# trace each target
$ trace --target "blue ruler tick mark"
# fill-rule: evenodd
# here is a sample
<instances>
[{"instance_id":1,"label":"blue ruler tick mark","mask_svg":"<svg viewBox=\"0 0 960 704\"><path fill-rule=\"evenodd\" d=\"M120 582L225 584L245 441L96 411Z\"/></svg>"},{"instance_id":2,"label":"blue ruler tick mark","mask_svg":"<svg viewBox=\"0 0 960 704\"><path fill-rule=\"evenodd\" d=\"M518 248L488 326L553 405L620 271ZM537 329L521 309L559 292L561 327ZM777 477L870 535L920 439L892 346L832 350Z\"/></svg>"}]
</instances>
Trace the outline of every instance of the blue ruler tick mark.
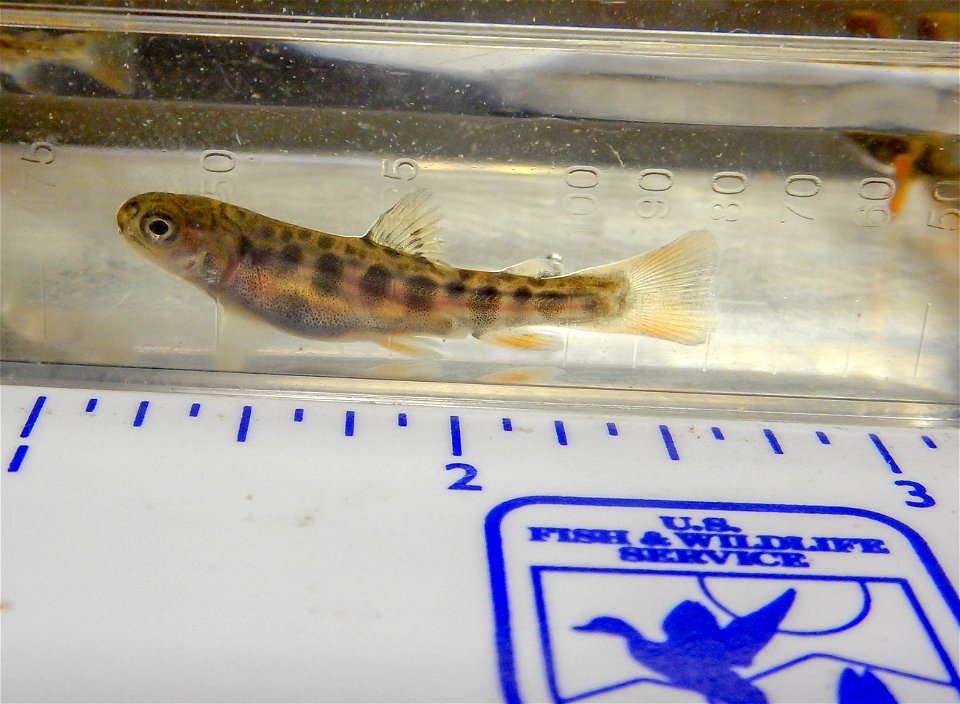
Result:
<instances>
[{"instance_id":1,"label":"blue ruler tick mark","mask_svg":"<svg viewBox=\"0 0 960 704\"><path fill-rule=\"evenodd\" d=\"M462 456L462 448L460 424L460 420L458 416L450 416L451 451L453 456Z\"/></svg>"},{"instance_id":2,"label":"blue ruler tick mark","mask_svg":"<svg viewBox=\"0 0 960 704\"><path fill-rule=\"evenodd\" d=\"M512 422L510 418L502 418L502 427L503 431L510 432L513 430L512 426Z\"/></svg>"},{"instance_id":3,"label":"blue ruler tick mark","mask_svg":"<svg viewBox=\"0 0 960 704\"><path fill-rule=\"evenodd\" d=\"M304 414L304 408L296 408L294 411L293 418L294 422L300 423L303 422Z\"/></svg>"},{"instance_id":4,"label":"blue ruler tick mark","mask_svg":"<svg viewBox=\"0 0 960 704\"><path fill-rule=\"evenodd\" d=\"M936 450L937 446L933 440L927 435L923 435L921 438L928 448Z\"/></svg>"},{"instance_id":5,"label":"blue ruler tick mark","mask_svg":"<svg viewBox=\"0 0 960 704\"><path fill-rule=\"evenodd\" d=\"M716 440L724 440L725 438L720 428L715 426L711 428L711 430L713 435Z\"/></svg>"},{"instance_id":6,"label":"blue ruler tick mark","mask_svg":"<svg viewBox=\"0 0 960 704\"><path fill-rule=\"evenodd\" d=\"M139 427L143 425L145 418L146 413L149 406L149 401L144 400L140 402L133 424L133 427Z\"/></svg>"},{"instance_id":7,"label":"blue ruler tick mark","mask_svg":"<svg viewBox=\"0 0 960 704\"><path fill-rule=\"evenodd\" d=\"M777 438L771 429L764 427L763 432L770 446L774 453L780 455L784 454L780 444Z\"/></svg>"},{"instance_id":8,"label":"blue ruler tick mark","mask_svg":"<svg viewBox=\"0 0 960 704\"><path fill-rule=\"evenodd\" d=\"M666 450L670 459L674 461L679 461L679 456L672 435L667 425L661 424L659 427Z\"/></svg>"},{"instance_id":9,"label":"blue ruler tick mark","mask_svg":"<svg viewBox=\"0 0 960 704\"><path fill-rule=\"evenodd\" d=\"M558 443L562 446L566 446L568 443L567 435L566 434L564 424L562 420L555 420L554 423L556 435Z\"/></svg>"},{"instance_id":10,"label":"blue ruler tick mark","mask_svg":"<svg viewBox=\"0 0 960 704\"><path fill-rule=\"evenodd\" d=\"M407 427L407 414L402 412L398 414L397 419L397 423L399 427Z\"/></svg>"},{"instance_id":11,"label":"blue ruler tick mark","mask_svg":"<svg viewBox=\"0 0 960 704\"><path fill-rule=\"evenodd\" d=\"M190 417L198 417L201 407L201 403L192 403L189 413Z\"/></svg>"},{"instance_id":12,"label":"blue ruler tick mark","mask_svg":"<svg viewBox=\"0 0 960 704\"><path fill-rule=\"evenodd\" d=\"M344 435L351 438L354 434L355 422L355 411L349 410L345 412L344 431Z\"/></svg>"},{"instance_id":13,"label":"blue ruler tick mark","mask_svg":"<svg viewBox=\"0 0 960 704\"><path fill-rule=\"evenodd\" d=\"M95 409L98 403L98 398L90 398L87 403L85 410L86 413L92 413Z\"/></svg>"},{"instance_id":14,"label":"blue ruler tick mark","mask_svg":"<svg viewBox=\"0 0 960 704\"><path fill-rule=\"evenodd\" d=\"M876 433L870 433L869 437L875 446L881 456L887 464L891 472L899 474L903 472L902 471Z\"/></svg>"},{"instance_id":15,"label":"blue ruler tick mark","mask_svg":"<svg viewBox=\"0 0 960 704\"><path fill-rule=\"evenodd\" d=\"M16 450L8 467L8 472L18 472L29 448L29 445L20 445Z\"/></svg>"},{"instance_id":16,"label":"blue ruler tick mark","mask_svg":"<svg viewBox=\"0 0 960 704\"><path fill-rule=\"evenodd\" d=\"M248 405L243 406L237 433L237 442L246 442L248 431L252 411L252 407Z\"/></svg>"},{"instance_id":17,"label":"blue ruler tick mark","mask_svg":"<svg viewBox=\"0 0 960 704\"><path fill-rule=\"evenodd\" d=\"M822 431L816 431L816 436L821 444L827 445L831 444L829 439L826 434Z\"/></svg>"},{"instance_id":18,"label":"blue ruler tick mark","mask_svg":"<svg viewBox=\"0 0 960 704\"><path fill-rule=\"evenodd\" d=\"M48 398L42 395L37 397L33 407L24 425L20 434L20 438L28 438L32 431L37 421L47 399Z\"/></svg>"},{"instance_id":19,"label":"blue ruler tick mark","mask_svg":"<svg viewBox=\"0 0 960 704\"><path fill-rule=\"evenodd\" d=\"M618 436L618 428L614 422L607 422L606 425L608 434L611 436Z\"/></svg>"}]
</instances>

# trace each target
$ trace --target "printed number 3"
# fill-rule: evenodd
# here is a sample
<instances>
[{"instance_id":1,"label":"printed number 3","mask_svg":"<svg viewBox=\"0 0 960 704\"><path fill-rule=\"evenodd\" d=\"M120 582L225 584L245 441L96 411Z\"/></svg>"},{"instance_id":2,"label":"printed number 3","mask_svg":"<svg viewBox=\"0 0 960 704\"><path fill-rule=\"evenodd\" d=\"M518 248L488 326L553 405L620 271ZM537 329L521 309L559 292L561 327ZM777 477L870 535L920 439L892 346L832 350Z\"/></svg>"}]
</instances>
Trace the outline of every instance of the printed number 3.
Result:
<instances>
[{"instance_id":1,"label":"printed number 3","mask_svg":"<svg viewBox=\"0 0 960 704\"><path fill-rule=\"evenodd\" d=\"M935 505L935 500L927 492L925 487L921 484L917 482L906 480L900 480L893 482L899 486L906 486L911 488L906 495L917 497L918 501L904 501L905 505L914 507L925 508Z\"/></svg>"},{"instance_id":2,"label":"printed number 3","mask_svg":"<svg viewBox=\"0 0 960 704\"><path fill-rule=\"evenodd\" d=\"M463 476L448 487L451 490L482 490L482 486L470 483L477 477L477 469L470 464L462 463L451 463L446 465L446 470L454 470L459 469L465 472Z\"/></svg>"}]
</instances>

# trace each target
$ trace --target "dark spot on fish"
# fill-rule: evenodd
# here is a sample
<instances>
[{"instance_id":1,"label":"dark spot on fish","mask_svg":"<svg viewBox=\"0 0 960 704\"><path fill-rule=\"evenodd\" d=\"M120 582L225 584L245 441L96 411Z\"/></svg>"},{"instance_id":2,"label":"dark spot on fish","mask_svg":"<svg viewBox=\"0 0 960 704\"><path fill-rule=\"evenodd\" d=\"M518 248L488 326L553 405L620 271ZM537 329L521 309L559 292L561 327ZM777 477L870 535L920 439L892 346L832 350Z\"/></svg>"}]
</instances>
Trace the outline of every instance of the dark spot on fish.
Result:
<instances>
[{"instance_id":1,"label":"dark spot on fish","mask_svg":"<svg viewBox=\"0 0 960 704\"><path fill-rule=\"evenodd\" d=\"M359 257L363 255L362 251L356 245L351 242L345 244L344 251L349 255L355 257Z\"/></svg>"},{"instance_id":2,"label":"dark spot on fish","mask_svg":"<svg viewBox=\"0 0 960 704\"><path fill-rule=\"evenodd\" d=\"M463 281L466 282L473 278L474 272L470 271L471 270L458 269L457 272L458 277Z\"/></svg>"},{"instance_id":3,"label":"dark spot on fish","mask_svg":"<svg viewBox=\"0 0 960 704\"><path fill-rule=\"evenodd\" d=\"M592 314L596 314L600 306L599 298L594 294L589 294L583 297L583 309L585 313Z\"/></svg>"},{"instance_id":4,"label":"dark spot on fish","mask_svg":"<svg viewBox=\"0 0 960 704\"><path fill-rule=\"evenodd\" d=\"M240 235L238 242L238 255L241 260L246 258L250 253L253 245L250 239L245 235Z\"/></svg>"},{"instance_id":5,"label":"dark spot on fish","mask_svg":"<svg viewBox=\"0 0 960 704\"><path fill-rule=\"evenodd\" d=\"M488 285L474 289L467 303L472 315L474 330L474 334L481 334L495 324L498 314L498 303L500 299L500 292L496 287Z\"/></svg>"},{"instance_id":6,"label":"dark spot on fish","mask_svg":"<svg viewBox=\"0 0 960 704\"><path fill-rule=\"evenodd\" d=\"M343 265L340 259L335 254L329 253L324 253L319 256L315 264L315 271L312 278L312 285L321 293L327 295L334 294L339 290L343 277Z\"/></svg>"},{"instance_id":7,"label":"dark spot on fish","mask_svg":"<svg viewBox=\"0 0 960 704\"><path fill-rule=\"evenodd\" d=\"M447 294L452 297L458 297L464 294L466 287L462 281L453 281L446 284L444 288Z\"/></svg>"},{"instance_id":8,"label":"dark spot on fish","mask_svg":"<svg viewBox=\"0 0 960 704\"><path fill-rule=\"evenodd\" d=\"M296 244L288 244L283 247L280 254L282 261L288 264L293 265L299 264L303 258L303 251L301 246Z\"/></svg>"},{"instance_id":9,"label":"dark spot on fish","mask_svg":"<svg viewBox=\"0 0 960 704\"><path fill-rule=\"evenodd\" d=\"M270 240L273 238L274 232L273 228L268 225L264 224L258 228L257 234L260 239L266 240Z\"/></svg>"},{"instance_id":10,"label":"dark spot on fish","mask_svg":"<svg viewBox=\"0 0 960 704\"><path fill-rule=\"evenodd\" d=\"M360 289L363 295L368 299L372 301L379 301L387 297L389 293L392 277L390 271L382 265L375 264L369 267L360 279Z\"/></svg>"},{"instance_id":11,"label":"dark spot on fish","mask_svg":"<svg viewBox=\"0 0 960 704\"><path fill-rule=\"evenodd\" d=\"M272 263L274 259L274 251L268 247L252 247L250 254L250 261L253 266L266 266Z\"/></svg>"},{"instance_id":12,"label":"dark spot on fish","mask_svg":"<svg viewBox=\"0 0 960 704\"><path fill-rule=\"evenodd\" d=\"M309 241L311 234L309 230L300 228L297 232L296 236L298 241L305 242Z\"/></svg>"},{"instance_id":13,"label":"dark spot on fish","mask_svg":"<svg viewBox=\"0 0 960 704\"><path fill-rule=\"evenodd\" d=\"M500 293L496 287L492 286L483 286L474 290L469 302L469 306L475 311L485 311L495 309L499 301Z\"/></svg>"},{"instance_id":14,"label":"dark spot on fish","mask_svg":"<svg viewBox=\"0 0 960 704\"><path fill-rule=\"evenodd\" d=\"M519 303L524 303L528 301L532 296L531 289L525 286L521 286L514 290L512 294L513 299Z\"/></svg>"},{"instance_id":15,"label":"dark spot on fish","mask_svg":"<svg viewBox=\"0 0 960 704\"><path fill-rule=\"evenodd\" d=\"M432 308L438 285L431 279L425 276L414 276L407 280L406 303L410 310L415 311L427 311Z\"/></svg>"},{"instance_id":16,"label":"dark spot on fish","mask_svg":"<svg viewBox=\"0 0 960 704\"><path fill-rule=\"evenodd\" d=\"M316 244L319 249L323 250L330 249L333 245L334 240L331 236L322 234L317 236L316 240Z\"/></svg>"},{"instance_id":17,"label":"dark spot on fish","mask_svg":"<svg viewBox=\"0 0 960 704\"><path fill-rule=\"evenodd\" d=\"M553 318L563 309L564 297L562 293L550 290L537 294L535 304L539 312L546 318Z\"/></svg>"},{"instance_id":18,"label":"dark spot on fish","mask_svg":"<svg viewBox=\"0 0 960 704\"><path fill-rule=\"evenodd\" d=\"M281 240L286 243L292 242L293 237L293 232L288 228L284 228L281 233Z\"/></svg>"}]
</instances>

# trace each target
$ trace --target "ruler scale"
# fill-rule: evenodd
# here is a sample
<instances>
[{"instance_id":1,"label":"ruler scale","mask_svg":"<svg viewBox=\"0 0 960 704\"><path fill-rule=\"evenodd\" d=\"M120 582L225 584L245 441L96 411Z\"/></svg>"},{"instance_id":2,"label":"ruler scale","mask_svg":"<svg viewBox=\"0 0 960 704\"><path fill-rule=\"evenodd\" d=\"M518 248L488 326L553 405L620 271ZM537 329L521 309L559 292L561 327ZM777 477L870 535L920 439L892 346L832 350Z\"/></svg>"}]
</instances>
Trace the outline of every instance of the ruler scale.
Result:
<instances>
[{"instance_id":1,"label":"ruler scale","mask_svg":"<svg viewBox=\"0 0 960 704\"><path fill-rule=\"evenodd\" d=\"M957 530L957 452L957 428L908 428L636 415L613 411L467 407L177 392L64 389L6 385L3 390L3 572L5 694L25 698L39 671L60 671L63 690L52 688L44 696L156 698L321 700L334 698L547 701L704 701L704 692L632 654L621 635L581 629L595 617L615 616L661 648L670 648L664 621L694 615L723 627L791 601L784 617L751 660L723 670L744 693L760 689L770 701L798 686L835 702L839 687L881 687L897 701L955 701L960 694L957 666Z\"/></svg>"}]
</instances>

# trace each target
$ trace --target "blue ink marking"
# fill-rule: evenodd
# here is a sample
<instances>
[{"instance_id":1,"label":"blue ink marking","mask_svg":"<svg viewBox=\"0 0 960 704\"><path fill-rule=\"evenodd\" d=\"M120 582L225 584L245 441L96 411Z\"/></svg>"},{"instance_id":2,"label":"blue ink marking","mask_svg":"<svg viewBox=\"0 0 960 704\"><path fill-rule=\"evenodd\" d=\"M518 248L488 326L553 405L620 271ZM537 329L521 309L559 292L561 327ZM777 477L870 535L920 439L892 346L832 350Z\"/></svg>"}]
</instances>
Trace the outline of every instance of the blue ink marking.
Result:
<instances>
[{"instance_id":1,"label":"blue ink marking","mask_svg":"<svg viewBox=\"0 0 960 704\"><path fill-rule=\"evenodd\" d=\"M876 512L853 508L801 505L727 503L623 499L593 499L559 496L527 496L509 500L497 506L486 515L485 530L495 629L492 639L496 646L497 664L504 699L509 702L522 702L515 653L514 621L506 585L506 565L503 534L504 520L511 512L529 505L645 507L672 510L737 511L792 514L853 516L881 523L898 532L906 539L956 621L960 623L960 601L950 579L937 561L925 539L905 524ZM797 579L841 581L873 581L900 584L930 641L935 648L949 676L949 682L936 682L949 685L960 691L960 680L950 657L941 644L909 584L901 578L832 577L821 575L805 577L790 575ZM535 598L537 605L542 596L540 571L662 574L662 570L621 570L605 568L531 566ZM729 573L687 572L691 577L732 577ZM783 579L783 574L753 574L743 575L750 579ZM555 700L566 702L581 701L585 696L559 698ZM524 623L521 634L529 634L529 626ZM671 577L680 574L680 570L669 570ZM867 663L854 663L859 667L872 667ZM548 674L553 662L547 659Z\"/></svg>"},{"instance_id":2,"label":"blue ink marking","mask_svg":"<svg viewBox=\"0 0 960 704\"><path fill-rule=\"evenodd\" d=\"M816 436L821 444L826 445L832 444L824 432L820 431L816 431Z\"/></svg>"},{"instance_id":3,"label":"blue ink marking","mask_svg":"<svg viewBox=\"0 0 960 704\"><path fill-rule=\"evenodd\" d=\"M614 422L607 422L606 427L607 427L607 431L610 436L618 436L618 428Z\"/></svg>"},{"instance_id":4,"label":"blue ink marking","mask_svg":"<svg viewBox=\"0 0 960 704\"><path fill-rule=\"evenodd\" d=\"M148 406L150 402L145 400L140 402L133 424L133 427L139 427L143 425Z\"/></svg>"},{"instance_id":5,"label":"blue ink marking","mask_svg":"<svg viewBox=\"0 0 960 704\"><path fill-rule=\"evenodd\" d=\"M85 412L92 413L95 409L98 403L98 399L94 398L90 398L85 408Z\"/></svg>"},{"instance_id":6,"label":"blue ink marking","mask_svg":"<svg viewBox=\"0 0 960 704\"><path fill-rule=\"evenodd\" d=\"M672 435L669 429L666 425L661 424L659 427L669 458L674 461L679 461L679 456Z\"/></svg>"},{"instance_id":7,"label":"blue ink marking","mask_svg":"<svg viewBox=\"0 0 960 704\"><path fill-rule=\"evenodd\" d=\"M304 408L295 408L293 418L294 422L300 423L303 422L304 414Z\"/></svg>"},{"instance_id":8,"label":"blue ink marking","mask_svg":"<svg viewBox=\"0 0 960 704\"><path fill-rule=\"evenodd\" d=\"M197 417L200 411L201 405L200 403L192 403L189 413L190 417Z\"/></svg>"},{"instance_id":9,"label":"blue ink marking","mask_svg":"<svg viewBox=\"0 0 960 704\"><path fill-rule=\"evenodd\" d=\"M510 418L502 418L502 429L507 432L511 432L513 430L512 426L512 422Z\"/></svg>"},{"instance_id":10,"label":"blue ink marking","mask_svg":"<svg viewBox=\"0 0 960 704\"><path fill-rule=\"evenodd\" d=\"M24 425L20 434L20 437L25 439L30 435L36 423L44 405L48 397L42 395L37 397L34 405Z\"/></svg>"},{"instance_id":11,"label":"blue ink marking","mask_svg":"<svg viewBox=\"0 0 960 704\"><path fill-rule=\"evenodd\" d=\"M408 422L406 413L400 412L402 413L398 413L397 422L399 427L407 427Z\"/></svg>"},{"instance_id":12,"label":"blue ink marking","mask_svg":"<svg viewBox=\"0 0 960 704\"><path fill-rule=\"evenodd\" d=\"M902 471L897 464L886 447L875 433L870 433L869 437L875 446L881 456L887 464L891 472L900 474Z\"/></svg>"},{"instance_id":13,"label":"blue ink marking","mask_svg":"<svg viewBox=\"0 0 960 704\"><path fill-rule=\"evenodd\" d=\"M933 440L927 435L923 435L921 438L928 448L936 450L937 446Z\"/></svg>"},{"instance_id":14,"label":"blue ink marking","mask_svg":"<svg viewBox=\"0 0 960 704\"><path fill-rule=\"evenodd\" d=\"M351 437L354 435L355 419L355 411L349 410L345 412L344 435L347 437Z\"/></svg>"},{"instance_id":15,"label":"blue ink marking","mask_svg":"<svg viewBox=\"0 0 960 704\"><path fill-rule=\"evenodd\" d=\"M252 407L248 405L243 406L243 407L237 434L237 442L245 442L246 440L252 411Z\"/></svg>"},{"instance_id":16,"label":"blue ink marking","mask_svg":"<svg viewBox=\"0 0 960 704\"><path fill-rule=\"evenodd\" d=\"M458 416L450 416L451 451L453 456L462 456L462 447L460 427L460 420Z\"/></svg>"},{"instance_id":17,"label":"blue ink marking","mask_svg":"<svg viewBox=\"0 0 960 704\"><path fill-rule=\"evenodd\" d=\"M711 429L713 435L716 440L724 440L725 438L719 427L714 426Z\"/></svg>"},{"instance_id":18,"label":"blue ink marking","mask_svg":"<svg viewBox=\"0 0 960 704\"><path fill-rule=\"evenodd\" d=\"M16 450L12 459L8 467L8 472L18 472L29 448L29 445L20 445Z\"/></svg>"},{"instance_id":19,"label":"blue ink marking","mask_svg":"<svg viewBox=\"0 0 960 704\"><path fill-rule=\"evenodd\" d=\"M771 429L765 428L763 432L770 446L774 453L780 455L784 454L782 449L778 440Z\"/></svg>"},{"instance_id":20,"label":"blue ink marking","mask_svg":"<svg viewBox=\"0 0 960 704\"><path fill-rule=\"evenodd\" d=\"M559 420L555 420L554 422L557 439L558 443L562 446L566 446L568 442L563 421Z\"/></svg>"}]
</instances>

